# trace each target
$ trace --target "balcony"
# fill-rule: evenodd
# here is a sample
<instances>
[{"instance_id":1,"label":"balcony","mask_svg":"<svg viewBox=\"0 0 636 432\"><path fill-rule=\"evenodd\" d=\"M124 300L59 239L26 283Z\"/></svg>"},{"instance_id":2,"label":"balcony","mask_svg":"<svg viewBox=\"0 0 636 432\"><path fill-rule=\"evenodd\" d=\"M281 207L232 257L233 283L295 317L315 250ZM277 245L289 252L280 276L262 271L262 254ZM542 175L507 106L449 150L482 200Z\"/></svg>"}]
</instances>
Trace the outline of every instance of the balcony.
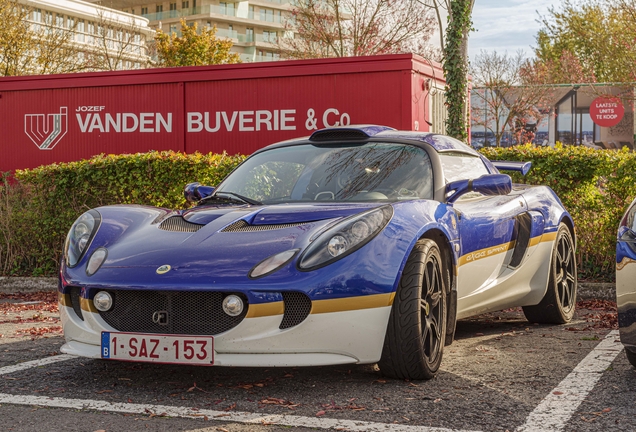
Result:
<instances>
[{"instance_id":1,"label":"balcony","mask_svg":"<svg viewBox=\"0 0 636 432\"><path fill-rule=\"evenodd\" d=\"M217 29L216 33L216 37L219 38L238 40L240 40L239 37L244 35L239 35L237 31L233 30L223 29Z\"/></svg>"},{"instance_id":2,"label":"balcony","mask_svg":"<svg viewBox=\"0 0 636 432\"><path fill-rule=\"evenodd\" d=\"M221 7L218 5L204 5L194 8L190 8L175 10L154 13L144 14L141 16L148 19L152 22L184 17L183 18L196 15L207 15L214 14L230 16L236 16L236 9L234 8Z\"/></svg>"},{"instance_id":3,"label":"balcony","mask_svg":"<svg viewBox=\"0 0 636 432\"><path fill-rule=\"evenodd\" d=\"M254 34L239 34L237 39L239 43L251 43L255 42Z\"/></svg>"},{"instance_id":4,"label":"balcony","mask_svg":"<svg viewBox=\"0 0 636 432\"><path fill-rule=\"evenodd\" d=\"M259 21L266 23L271 23L276 24L276 27L283 24L285 20L283 16L278 14L278 10L276 14L270 13L271 9L263 9L259 12L255 14L253 11L247 12L247 15L241 16L237 15L237 9L234 7L228 7L228 5L234 5L234 3L229 3L225 6L215 5L205 5L194 8L183 9L144 14L140 15L152 22L161 21L191 17L197 15L204 15L208 16L215 15L219 15ZM271 1L275 3L279 2L275 0Z\"/></svg>"},{"instance_id":5,"label":"balcony","mask_svg":"<svg viewBox=\"0 0 636 432\"><path fill-rule=\"evenodd\" d=\"M276 35L270 34L271 35L263 34L257 34L256 37L256 42L263 43L275 44L277 43L277 39Z\"/></svg>"}]
</instances>

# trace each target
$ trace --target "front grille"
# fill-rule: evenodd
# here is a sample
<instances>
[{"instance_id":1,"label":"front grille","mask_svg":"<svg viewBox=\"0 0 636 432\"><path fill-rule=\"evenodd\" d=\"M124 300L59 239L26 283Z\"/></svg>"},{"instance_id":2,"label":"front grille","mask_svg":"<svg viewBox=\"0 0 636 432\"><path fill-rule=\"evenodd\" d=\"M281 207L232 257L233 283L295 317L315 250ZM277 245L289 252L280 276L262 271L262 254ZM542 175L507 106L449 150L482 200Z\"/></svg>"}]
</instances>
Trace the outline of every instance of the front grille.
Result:
<instances>
[{"instance_id":1,"label":"front grille","mask_svg":"<svg viewBox=\"0 0 636 432\"><path fill-rule=\"evenodd\" d=\"M84 322L83 314L81 308L81 287L70 287L69 294L71 305L74 311L79 318Z\"/></svg>"},{"instance_id":2,"label":"front grille","mask_svg":"<svg viewBox=\"0 0 636 432\"><path fill-rule=\"evenodd\" d=\"M281 329L286 329L297 325L306 319L310 312L311 311L312 303L308 296L299 292L283 292L282 294L284 301L284 313L283 318L279 327Z\"/></svg>"},{"instance_id":3,"label":"front grille","mask_svg":"<svg viewBox=\"0 0 636 432\"><path fill-rule=\"evenodd\" d=\"M204 226L199 224L192 223L187 221L180 216L173 216L164 220L159 226L160 229L168 231L181 232L196 232Z\"/></svg>"},{"instance_id":4,"label":"front grille","mask_svg":"<svg viewBox=\"0 0 636 432\"><path fill-rule=\"evenodd\" d=\"M216 335L232 329L243 320L247 312L248 306L246 300L241 296L246 303L242 314L233 318L222 311L222 301L230 293L212 292L166 291L124 290L108 290L113 297L113 308L106 312L99 312L102 318L111 326L119 331L128 332L203 335ZM153 315L157 317L156 313L167 313L167 322L163 324L153 322Z\"/></svg>"},{"instance_id":5,"label":"front grille","mask_svg":"<svg viewBox=\"0 0 636 432\"><path fill-rule=\"evenodd\" d=\"M304 224L293 223L285 224L254 225L251 225L244 220L239 220L229 225L220 232L247 232L266 231L280 229L291 228L299 226Z\"/></svg>"}]
</instances>

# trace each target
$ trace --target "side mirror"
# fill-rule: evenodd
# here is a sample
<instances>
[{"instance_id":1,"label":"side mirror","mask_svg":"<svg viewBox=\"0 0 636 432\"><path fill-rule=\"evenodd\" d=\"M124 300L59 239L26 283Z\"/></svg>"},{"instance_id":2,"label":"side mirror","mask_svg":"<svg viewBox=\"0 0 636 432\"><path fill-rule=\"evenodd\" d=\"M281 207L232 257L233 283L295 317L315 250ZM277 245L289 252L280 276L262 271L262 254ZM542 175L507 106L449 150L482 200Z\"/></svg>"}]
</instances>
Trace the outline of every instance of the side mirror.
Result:
<instances>
[{"instance_id":1,"label":"side mirror","mask_svg":"<svg viewBox=\"0 0 636 432\"><path fill-rule=\"evenodd\" d=\"M487 196L506 195L510 193L512 189L512 181L509 175L502 174L488 174L472 180L460 180L447 184L446 189L447 204L452 204L461 196L469 192L477 192Z\"/></svg>"},{"instance_id":2,"label":"side mirror","mask_svg":"<svg viewBox=\"0 0 636 432\"><path fill-rule=\"evenodd\" d=\"M197 202L209 196L214 192L215 188L210 186L204 186L197 182L186 184L184 191L184 195L185 199L189 202Z\"/></svg>"}]
</instances>

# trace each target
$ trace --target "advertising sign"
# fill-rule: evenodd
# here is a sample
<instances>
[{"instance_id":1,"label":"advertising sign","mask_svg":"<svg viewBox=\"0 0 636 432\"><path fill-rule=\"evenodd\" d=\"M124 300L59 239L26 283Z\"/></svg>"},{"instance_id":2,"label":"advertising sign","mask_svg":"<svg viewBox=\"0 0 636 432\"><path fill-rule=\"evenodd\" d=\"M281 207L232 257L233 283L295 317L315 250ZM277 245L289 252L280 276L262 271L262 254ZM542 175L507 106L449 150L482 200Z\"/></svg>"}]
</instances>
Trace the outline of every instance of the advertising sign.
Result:
<instances>
[{"instance_id":1,"label":"advertising sign","mask_svg":"<svg viewBox=\"0 0 636 432\"><path fill-rule=\"evenodd\" d=\"M624 106L618 98L597 97L599 98L594 99L590 106L590 117L594 123L602 127L612 127L617 125L622 119L624 115Z\"/></svg>"},{"instance_id":2,"label":"advertising sign","mask_svg":"<svg viewBox=\"0 0 636 432\"><path fill-rule=\"evenodd\" d=\"M117 154L168 150L187 152L249 154L269 144L288 139L307 136L321 128L359 124L380 124L403 130L426 130L430 122L428 87L422 84L434 78L439 88L443 87L441 69L412 55L392 55L363 58L306 60L257 64L230 65L25 77L0 78L0 128L2 132L0 172L89 158L100 153Z\"/></svg>"}]
</instances>

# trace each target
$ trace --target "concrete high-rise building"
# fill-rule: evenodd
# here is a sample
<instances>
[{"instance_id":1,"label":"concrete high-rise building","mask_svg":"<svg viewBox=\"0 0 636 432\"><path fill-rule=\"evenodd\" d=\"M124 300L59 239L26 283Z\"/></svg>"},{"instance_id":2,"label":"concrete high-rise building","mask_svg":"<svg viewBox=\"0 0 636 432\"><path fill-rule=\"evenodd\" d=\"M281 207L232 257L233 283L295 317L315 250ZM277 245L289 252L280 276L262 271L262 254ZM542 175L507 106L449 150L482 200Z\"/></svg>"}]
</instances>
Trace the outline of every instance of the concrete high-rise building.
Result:
<instances>
[{"instance_id":1,"label":"concrete high-rise building","mask_svg":"<svg viewBox=\"0 0 636 432\"><path fill-rule=\"evenodd\" d=\"M148 52L147 41L154 39L155 32L149 25L149 20L145 18L84 1L78 0L18 0L30 8L29 20L33 26L41 26L51 28L65 29L74 32L71 42L80 56L100 55L112 62L111 69L133 69L142 67L147 64L150 58Z\"/></svg>"},{"instance_id":2,"label":"concrete high-rise building","mask_svg":"<svg viewBox=\"0 0 636 432\"><path fill-rule=\"evenodd\" d=\"M198 0L158 1L150 2L146 0L87 0L101 5L119 10L148 19L152 28L159 28L167 33L173 32L180 34L180 19L184 18L188 24L197 23L200 28L216 26L218 38L230 38L234 44L232 51L238 53L244 62L270 61L279 59L277 40L285 30L285 18L291 9L290 0L246 0L242 1Z\"/></svg>"}]
</instances>

